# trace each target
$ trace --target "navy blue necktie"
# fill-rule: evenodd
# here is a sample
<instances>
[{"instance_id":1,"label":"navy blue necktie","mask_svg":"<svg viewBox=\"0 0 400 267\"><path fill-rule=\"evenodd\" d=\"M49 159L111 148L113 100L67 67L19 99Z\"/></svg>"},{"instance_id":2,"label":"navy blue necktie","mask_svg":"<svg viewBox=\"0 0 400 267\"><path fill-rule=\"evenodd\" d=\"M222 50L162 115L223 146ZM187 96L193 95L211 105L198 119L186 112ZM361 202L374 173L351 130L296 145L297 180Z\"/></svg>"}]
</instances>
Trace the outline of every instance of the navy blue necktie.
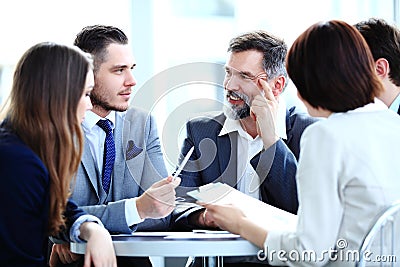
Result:
<instances>
[{"instance_id":1,"label":"navy blue necktie","mask_svg":"<svg viewBox=\"0 0 400 267\"><path fill-rule=\"evenodd\" d=\"M106 134L104 146L103 168L102 171L102 186L106 193L110 192L109 191L110 184L111 180L111 175L113 170L115 159L115 144L114 140L111 126L109 121L107 120L99 120L96 124L104 130Z\"/></svg>"},{"instance_id":2,"label":"navy blue necktie","mask_svg":"<svg viewBox=\"0 0 400 267\"><path fill-rule=\"evenodd\" d=\"M400 115L400 106L399 104L398 114Z\"/></svg>"}]
</instances>

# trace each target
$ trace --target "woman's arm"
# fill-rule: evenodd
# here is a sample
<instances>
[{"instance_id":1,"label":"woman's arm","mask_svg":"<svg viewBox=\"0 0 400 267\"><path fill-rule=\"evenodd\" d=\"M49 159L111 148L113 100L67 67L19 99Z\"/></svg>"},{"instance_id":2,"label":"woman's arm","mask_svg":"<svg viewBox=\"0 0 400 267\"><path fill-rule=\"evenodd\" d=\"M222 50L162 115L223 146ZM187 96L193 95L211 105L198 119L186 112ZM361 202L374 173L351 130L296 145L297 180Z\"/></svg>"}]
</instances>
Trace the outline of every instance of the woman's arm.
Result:
<instances>
[{"instance_id":1,"label":"woman's arm","mask_svg":"<svg viewBox=\"0 0 400 267\"><path fill-rule=\"evenodd\" d=\"M108 266L117 267L116 258L113 246L111 237L106 229L98 224L94 222L83 222L80 227L80 238L87 241L85 256L84 267L90 267L92 262L94 266Z\"/></svg>"},{"instance_id":2,"label":"woman's arm","mask_svg":"<svg viewBox=\"0 0 400 267\"><path fill-rule=\"evenodd\" d=\"M256 245L261 248L264 248L264 243L266 239L268 232L263 228L259 226L246 217L240 209L232 205L226 205L210 204L205 206L210 216L219 227L232 233L238 234Z\"/></svg>"}]
</instances>

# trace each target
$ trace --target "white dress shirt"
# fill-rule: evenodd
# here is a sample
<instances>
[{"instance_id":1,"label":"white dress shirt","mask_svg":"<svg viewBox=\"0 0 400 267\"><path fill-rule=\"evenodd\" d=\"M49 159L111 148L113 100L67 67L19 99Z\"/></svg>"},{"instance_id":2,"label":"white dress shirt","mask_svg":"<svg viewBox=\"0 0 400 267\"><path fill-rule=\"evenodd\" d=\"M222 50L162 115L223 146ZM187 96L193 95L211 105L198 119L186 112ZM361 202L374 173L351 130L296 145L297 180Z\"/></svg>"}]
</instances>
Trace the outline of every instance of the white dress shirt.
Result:
<instances>
[{"instance_id":1,"label":"white dress shirt","mask_svg":"<svg viewBox=\"0 0 400 267\"><path fill-rule=\"evenodd\" d=\"M115 126L116 116L121 116L121 114L114 111L112 111L104 118L101 117L91 111L87 111L85 115L85 119L83 123L82 122L82 127L89 145L93 157L97 165L98 170L100 170L100 175L102 172L104 149L104 144L106 135L105 131L96 124L100 119L107 119L111 122L111 127L114 131ZM139 223L143 221L140 217L137 210L136 201L137 198L126 199L125 206L125 213L127 224L131 226ZM110 187L110 192L112 191Z\"/></svg>"},{"instance_id":2,"label":"white dress shirt","mask_svg":"<svg viewBox=\"0 0 400 267\"><path fill-rule=\"evenodd\" d=\"M259 188L261 184L260 178L249 161L263 149L263 143L260 136L256 136L256 138L252 138L241 126L239 120L234 120L227 117L218 136L222 136L236 131L238 132L237 153L237 189L242 192L257 199L261 199ZM279 103L279 107L277 115L277 130L278 134L281 138L286 139L286 106L283 98Z\"/></svg>"},{"instance_id":3,"label":"white dress shirt","mask_svg":"<svg viewBox=\"0 0 400 267\"><path fill-rule=\"evenodd\" d=\"M90 147L92 155L95 160L98 169L101 173L103 165L104 149L104 145L106 134L102 128L97 125L97 122L102 119L104 120L107 119L111 122L111 127L114 131L115 125L115 118L116 114L115 111L111 111L104 119L91 111L87 111L85 115L85 119L82 125L84 131Z\"/></svg>"},{"instance_id":4,"label":"white dress shirt","mask_svg":"<svg viewBox=\"0 0 400 267\"><path fill-rule=\"evenodd\" d=\"M389 108L391 110L392 110L397 113L399 109L400 103L400 94L399 94L392 103Z\"/></svg>"}]
</instances>

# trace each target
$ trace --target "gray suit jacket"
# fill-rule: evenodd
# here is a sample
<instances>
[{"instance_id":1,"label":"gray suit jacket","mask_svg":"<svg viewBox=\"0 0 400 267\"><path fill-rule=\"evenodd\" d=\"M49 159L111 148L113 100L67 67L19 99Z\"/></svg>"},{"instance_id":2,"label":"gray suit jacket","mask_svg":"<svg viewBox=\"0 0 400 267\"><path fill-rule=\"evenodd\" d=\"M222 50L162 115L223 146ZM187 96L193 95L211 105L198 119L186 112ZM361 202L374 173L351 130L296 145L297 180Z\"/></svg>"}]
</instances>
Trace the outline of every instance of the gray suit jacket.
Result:
<instances>
[{"instance_id":1,"label":"gray suit jacket","mask_svg":"<svg viewBox=\"0 0 400 267\"><path fill-rule=\"evenodd\" d=\"M136 230L165 230L169 224L170 217L155 220L151 219L147 219L143 222L137 225L131 226L127 225L125 214L125 205L126 199L139 196L155 182L167 176L167 172L164 163L157 130L154 119L146 112L132 108L125 113L117 113L114 132L114 136L116 148L116 156L109 194L104 191L101 184L101 173L98 169L87 142L86 141L81 163L79 167L71 198L82 208L89 213L94 215L101 219L106 228L112 233L130 233Z\"/></svg>"}]
</instances>

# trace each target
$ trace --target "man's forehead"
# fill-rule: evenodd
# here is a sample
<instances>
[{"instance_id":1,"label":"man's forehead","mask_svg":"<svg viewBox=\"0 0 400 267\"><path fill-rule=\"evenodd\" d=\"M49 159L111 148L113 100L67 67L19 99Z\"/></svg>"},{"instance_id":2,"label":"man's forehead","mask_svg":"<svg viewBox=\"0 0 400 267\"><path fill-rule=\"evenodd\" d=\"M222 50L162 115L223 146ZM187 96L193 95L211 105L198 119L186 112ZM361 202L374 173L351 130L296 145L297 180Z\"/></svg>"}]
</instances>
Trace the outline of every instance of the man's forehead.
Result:
<instances>
[{"instance_id":1,"label":"man's forehead","mask_svg":"<svg viewBox=\"0 0 400 267\"><path fill-rule=\"evenodd\" d=\"M262 70L262 65L258 66L257 64L229 64L229 62L228 62L224 65L224 69L227 71L234 73L239 73L249 75L254 75L258 72Z\"/></svg>"},{"instance_id":2,"label":"man's forehead","mask_svg":"<svg viewBox=\"0 0 400 267\"><path fill-rule=\"evenodd\" d=\"M111 65L127 65L131 67L132 66L136 64L135 58L134 58L132 50L130 46L126 44L127 45L112 43L107 48L106 62Z\"/></svg>"},{"instance_id":3,"label":"man's forehead","mask_svg":"<svg viewBox=\"0 0 400 267\"><path fill-rule=\"evenodd\" d=\"M263 55L261 52L254 50L245 50L247 51L235 52L228 52L225 66L233 68L242 71L253 69L263 68Z\"/></svg>"}]
</instances>

